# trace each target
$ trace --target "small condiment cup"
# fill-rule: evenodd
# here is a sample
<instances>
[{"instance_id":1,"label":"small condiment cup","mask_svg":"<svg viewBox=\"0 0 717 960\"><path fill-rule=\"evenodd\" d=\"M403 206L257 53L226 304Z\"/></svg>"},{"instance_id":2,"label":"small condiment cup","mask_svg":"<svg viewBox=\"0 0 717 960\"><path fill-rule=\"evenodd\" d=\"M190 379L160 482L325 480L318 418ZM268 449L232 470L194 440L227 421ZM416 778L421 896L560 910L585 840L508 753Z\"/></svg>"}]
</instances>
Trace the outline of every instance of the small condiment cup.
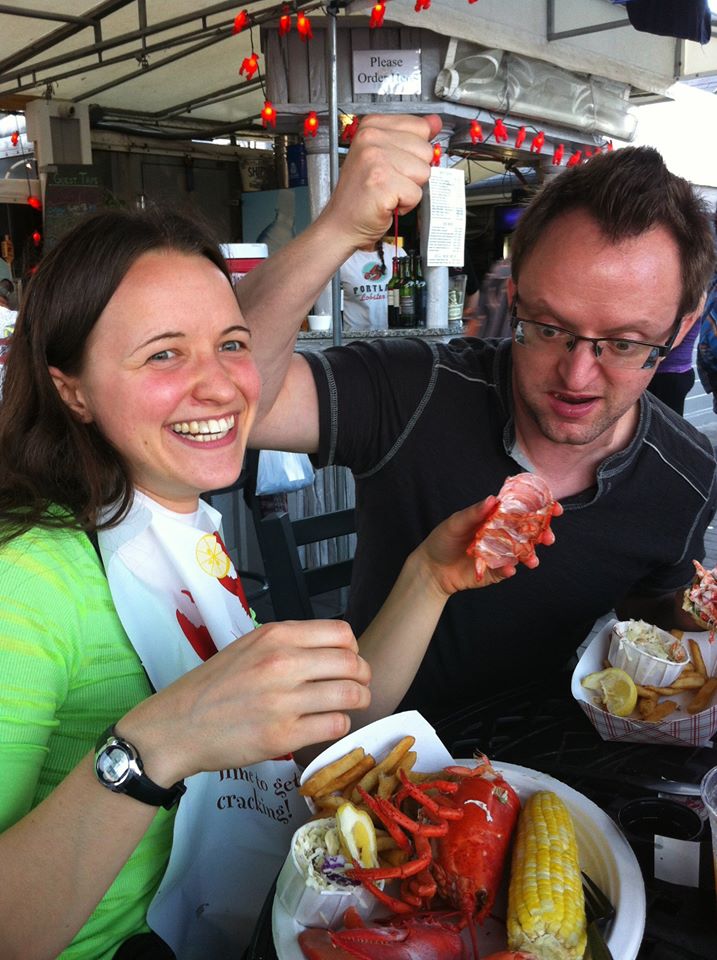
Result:
<instances>
[{"instance_id":1,"label":"small condiment cup","mask_svg":"<svg viewBox=\"0 0 717 960\"><path fill-rule=\"evenodd\" d=\"M327 331L331 329L332 325L332 318L331 314L308 314L308 320L310 331Z\"/></svg>"}]
</instances>

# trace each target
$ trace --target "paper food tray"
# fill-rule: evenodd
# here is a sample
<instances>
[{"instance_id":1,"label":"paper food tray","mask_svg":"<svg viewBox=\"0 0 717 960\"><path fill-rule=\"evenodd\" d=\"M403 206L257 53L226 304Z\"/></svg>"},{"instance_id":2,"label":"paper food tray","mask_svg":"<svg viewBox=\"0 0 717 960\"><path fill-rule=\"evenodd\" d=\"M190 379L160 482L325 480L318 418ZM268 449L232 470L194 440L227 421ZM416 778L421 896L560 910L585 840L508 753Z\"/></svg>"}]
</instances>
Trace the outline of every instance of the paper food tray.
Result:
<instances>
[{"instance_id":1,"label":"paper food tray","mask_svg":"<svg viewBox=\"0 0 717 960\"><path fill-rule=\"evenodd\" d=\"M660 723L650 723L634 717L622 718L611 715L593 703L593 692L583 689L581 681L587 674L601 670L608 655L612 627L617 621L612 619L593 639L578 662L572 677L571 692L600 735L603 740L649 743L662 743L687 746L701 746L708 745L717 728L717 694L709 708L695 715L687 713L685 708L695 691L668 697L679 704L679 709ZM710 644L708 631L682 634L685 647L689 650L688 639L693 638L698 642L709 676L714 676L717 665L717 642Z\"/></svg>"},{"instance_id":2,"label":"paper food tray","mask_svg":"<svg viewBox=\"0 0 717 960\"><path fill-rule=\"evenodd\" d=\"M439 770L453 763L451 756L432 727L418 711L406 711L401 713L392 715L358 729L330 746L312 761L306 768L300 778L301 785L314 773L328 764L338 759L357 747L363 747L366 753L374 756L378 763L398 741L409 734L415 738L415 743L411 749L417 753L415 771L430 771ZM311 798L305 798L313 813L316 808Z\"/></svg>"}]
</instances>

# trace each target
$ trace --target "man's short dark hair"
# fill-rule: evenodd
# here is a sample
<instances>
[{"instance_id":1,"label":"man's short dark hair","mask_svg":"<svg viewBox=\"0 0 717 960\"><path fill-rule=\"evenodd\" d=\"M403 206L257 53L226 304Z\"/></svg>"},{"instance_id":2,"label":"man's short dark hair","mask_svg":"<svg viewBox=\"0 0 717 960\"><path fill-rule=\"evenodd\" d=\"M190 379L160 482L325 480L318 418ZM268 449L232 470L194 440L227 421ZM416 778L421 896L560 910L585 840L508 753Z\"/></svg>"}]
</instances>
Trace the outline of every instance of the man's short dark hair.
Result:
<instances>
[{"instance_id":1,"label":"man's short dark hair","mask_svg":"<svg viewBox=\"0 0 717 960\"><path fill-rule=\"evenodd\" d=\"M513 279L517 284L522 264L539 242L549 224L562 215L578 209L585 210L597 223L608 241L613 243L642 234L659 224L667 229L678 245L681 264L682 292L679 307L680 317L696 309L714 272L714 244L707 205L688 181L671 173L657 150L650 147L627 147L614 151L596 154L585 163L568 169L547 182L528 204L515 232L511 255Z\"/></svg>"}]
</instances>

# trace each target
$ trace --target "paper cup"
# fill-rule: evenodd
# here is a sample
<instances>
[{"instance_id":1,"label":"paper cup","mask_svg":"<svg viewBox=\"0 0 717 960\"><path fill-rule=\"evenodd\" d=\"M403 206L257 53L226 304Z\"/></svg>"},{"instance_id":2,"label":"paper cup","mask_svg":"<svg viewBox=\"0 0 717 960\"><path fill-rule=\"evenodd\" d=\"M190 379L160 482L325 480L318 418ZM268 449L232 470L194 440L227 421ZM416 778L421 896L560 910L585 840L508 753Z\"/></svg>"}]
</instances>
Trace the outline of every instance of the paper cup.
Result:
<instances>
[{"instance_id":1,"label":"paper cup","mask_svg":"<svg viewBox=\"0 0 717 960\"><path fill-rule=\"evenodd\" d=\"M332 325L332 316L329 314L309 314L308 319L309 327L311 331L327 331L331 329Z\"/></svg>"},{"instance_id":2,"label":"paper cup","mask_svg":"<svg viewBox=\"0 0 717 960\"><path fill-rule=\"evenodd\" d=\"M608 658L612 665L627 672L637 684L663 687L668 686L678 678L689 661L679 663L647 653L626 640L628 621L615 623L612 630ZM669 644L674 643L675 638L667 632L655 627L657 634Z\"/></svg>"},{"instance_id":3,"label":"paper cup","mask_svg":"<svg viewBox=\"0 0 717 960\"><path fill-rule=\"evenodd\" d=\"M319 890L307 884L306 879L308 868L306 860L301 854L301 836L307 831L320 826L333 824L333 817L309 822L298 829L292 838L291 851L284 864L277 880L276 894L288 914L303 925L332 929L341 926L344 913L349 907L355 907L364 920L371 919L378 906L378 900L361 885L333 889ZM378 885L383 888L383 880Z\"/></svg>"}]
</instances>

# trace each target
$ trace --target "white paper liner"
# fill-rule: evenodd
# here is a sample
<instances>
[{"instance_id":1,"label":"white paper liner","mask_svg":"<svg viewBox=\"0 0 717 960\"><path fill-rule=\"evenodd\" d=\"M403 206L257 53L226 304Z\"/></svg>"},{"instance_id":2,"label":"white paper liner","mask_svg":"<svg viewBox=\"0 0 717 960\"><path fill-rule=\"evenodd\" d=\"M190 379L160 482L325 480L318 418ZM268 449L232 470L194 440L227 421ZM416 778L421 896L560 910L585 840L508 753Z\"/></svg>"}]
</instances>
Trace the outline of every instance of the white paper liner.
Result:
<instances>
[{"instance_id":1,"label":"white paper liner","mask_svg":"<svg viewBox=\"0 0 717 960\"><path fill-rule=\"evenodd\" d=\"M607 623L593 639L581 657L572 675L571 692L596 729L603 740L669 744L687 746L701 746L710 745L711 738L717 730L717 695L708 708L694 715L686 713L686 707L695 691L668 697L679 704L679 709L660 723L651 723L639 719L637 713L627 719L614 716L594 704L591 692L582 687L581 680L588 674L603 669L603 662L608 655L611 632L616 620ZM699 645L709 677L713 676L717 668L717 642L710 644L708 631L684 633L682 638L687 650L689 638L695 639Z\"/></svg>"},{"instance_id":2,"label":"white paper liner","mask_svg":"<svg viewBox=\"0 0 717 960\"><path fill-rule=\"evenodd\" d=\"M366 753L372 755L378 763L397 742L409 734L415 738L415 744L410 748L418 754L414 770L425 772L440 770L453 762L451 757L432 727L418 711L406 711L399 714L395 714L356 730L327 748L306 767L300 779L301 785L314 773L328 764L338 759L357 747L363 747ZM316 807L311 798L305 798L311 810L315 813Z\"/></svg>"},{"instance_id":3,"label":"white paper liner","mask_svg":"<svg viewBox=\"0 0 717 960\"><path fill-rule=\"evenodd\" d=\"M612 626L608 658L611 665L627 672L638 685L668 686L678 678L689 661L678 663L647 653L626 640L627 627L631 621L618 621ZM660 628L654 627L658 634L668 644L675 642L675 637Z\"/></svg>"}]
</instances>

